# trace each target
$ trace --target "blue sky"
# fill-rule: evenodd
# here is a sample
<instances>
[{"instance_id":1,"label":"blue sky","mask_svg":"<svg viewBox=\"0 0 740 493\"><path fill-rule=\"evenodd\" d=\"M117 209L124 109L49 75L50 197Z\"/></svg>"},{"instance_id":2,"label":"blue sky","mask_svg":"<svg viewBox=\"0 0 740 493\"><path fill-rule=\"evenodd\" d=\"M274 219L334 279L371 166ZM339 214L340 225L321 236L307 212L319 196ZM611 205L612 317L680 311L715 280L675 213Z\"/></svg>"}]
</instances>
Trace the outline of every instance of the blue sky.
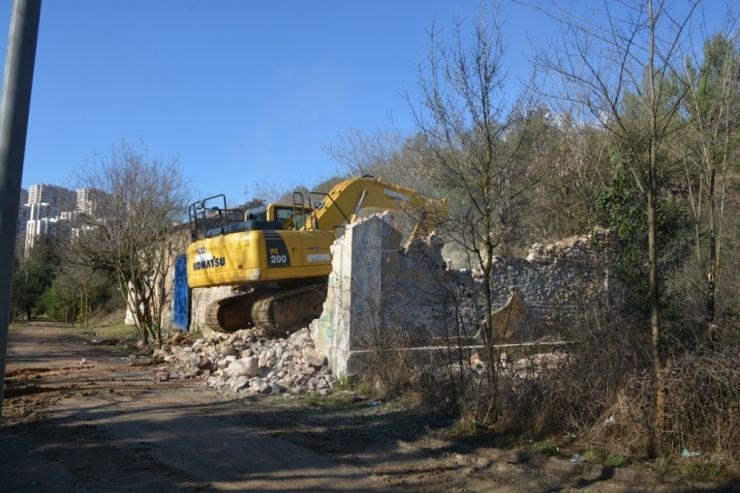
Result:
<instances>
[{"instance_id":1,"label":"blue sky","mask_svg":"<svg viewBox=\"0 0 740 493\"><path fill-rule=\"evenodd\" d=\"M369 133L395 126L404 131L413 131L409 107L402 95L403 89L416 90L416 69L428 46L428 33L433 22L451 40L453 18L464 20L469 33L481 5L478 0L280 0L272 1L222 0L43 0L23 181L23 188L41 182L74 187L74 168L97 154L105 155L123 137L133 142L142 138L153 156L176 159L195 190L194 198L225 192L231 205L244 200L244 189L257 183L285 188L302 184L311 186L336 173L338 164L322 150L350 128ZM550 43L558 28L541 14L508 0L500 2L508 53L512 93L517 92L516 76L528 77L530 46ZM7 38L11 0L0 0L0 36Z\"/></svg>"}]
</instances>

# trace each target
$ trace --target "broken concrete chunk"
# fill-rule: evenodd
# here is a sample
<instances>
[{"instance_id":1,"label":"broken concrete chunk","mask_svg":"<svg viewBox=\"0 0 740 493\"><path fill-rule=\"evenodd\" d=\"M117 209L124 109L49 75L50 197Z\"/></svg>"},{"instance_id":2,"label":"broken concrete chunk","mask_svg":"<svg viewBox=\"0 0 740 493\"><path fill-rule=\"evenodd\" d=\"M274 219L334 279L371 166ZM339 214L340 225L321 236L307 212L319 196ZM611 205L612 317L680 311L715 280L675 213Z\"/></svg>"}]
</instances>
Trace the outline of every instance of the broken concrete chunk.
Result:
<instances>
[{"instance_id":1,"label":"broken concrete chunk","mask_svg":"<svg viewBox=\"0 0 740 493\"><path fill-rule=\"evenodd\" d=\"M224 371L224 374L230 377L237 376L246 376L253 377L258 375L259 371L258 362L255 357L248 357L233 361Z\"/></svg>"},{"instance_id":2,"label":"broken concrete chunk","mask_svg":"<svg viewBox=\"0 0 740 493\"><path fill-rule=\"evenodd\" d=\"M268 361L269 357L269 354L265 352L261 352L258 359L258 364L259 368L263 368L267 366Z\"/></svg>"},{"instance_id":3,"label":"broken concrete chunk","mask_svg":"<svg viewBox=\"0 0 740 493\"><path fill-rule=\"evenodd\" d=\"M309 343L313 344L310 334L307 328L305 328L292 334L288 339L288 343L292 346L304 346Z\"/></svg>"},{"instance_id":4,"label":"broken concrete chunk","mask_svg":"<svg viewBox=\"0 0 740 493\"><path fill-rule=\"evenodd\" d=\"M229 356L236 356L237 352L232 344L225 344L225 345L221 347L219 353L222 358Z\"/></svg>"},{"instance_id":5,"label":"broken concrete chunk","mask_svg":"<svg viewBox=\"0 0 740 493\"><path fill-rule=\"evenodd\" d=\"M521 297L518 293L514 292L504 306L491 314L491 321L496 331L497 336L507 342L513 342L520 338L521 334L525 332L528 320L528 310Z\"/></svg>"},{"instance_id":6,"label":"broken concrete chunk","mask_svg":"<svg viewBox=\"0 0 740 493\"><path fill-rule=\"evenodd\" d=\"M159 362L163 361L166 354L166 353L167 352L162 349L154 349L152 356L153 361L158 362Z\"/></svg>"},{"instance_id":7,"label":"broken concrete chunk","mask_svg":"<svg viewBox=\"0 0 740 493\"><path fill-rule=\"evenodd\" d=\"M321 351L311 348L304 348L302 354L308 365L317 368L321 368L327 364L327 358L325 354Z\"/></svg>"},{"instance_id":8,"label":"broken concrete chunk","mask_svg":"<svg viewBox=\"0 0 740 493\"><path fill-rule=\"evenodd\" d=\"M227 382L232 391L236 392L243 388L247 386L250 382L248 378L244 376L237 376L239 377L232 378Z\"/></svg>"}]
</instances>

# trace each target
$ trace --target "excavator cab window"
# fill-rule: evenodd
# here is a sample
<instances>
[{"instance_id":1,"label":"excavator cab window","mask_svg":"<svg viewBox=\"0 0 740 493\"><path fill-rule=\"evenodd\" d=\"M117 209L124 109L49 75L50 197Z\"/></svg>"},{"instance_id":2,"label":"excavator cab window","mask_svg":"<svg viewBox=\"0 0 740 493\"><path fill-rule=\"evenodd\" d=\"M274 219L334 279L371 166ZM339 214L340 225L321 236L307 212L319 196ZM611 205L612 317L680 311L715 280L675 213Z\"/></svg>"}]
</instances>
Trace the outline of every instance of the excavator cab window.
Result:
<instances>
[{"instance_id":1,"label":"excavator cab window","mask_svg":"<svg viewBox=\"0 0 740 493\"><path fill-rule=\"evenodd\" d=\"M267 209L265 205L260 206L249 209L245 215L245 220L247 221L251 220L266 221L267 219Z\"/></svg>"},{"instance_id":2,"label":"excavator cab window","mask_svg":"<svg viewBox=\"0 0 740 493\"><path fill-rule=\"evenodd\" d=\"M284 223L293 217L295 212L293 207L286 207L276 206L275 209L275 220L279 221L282 223Z\"/></svg>"}]
</instances>

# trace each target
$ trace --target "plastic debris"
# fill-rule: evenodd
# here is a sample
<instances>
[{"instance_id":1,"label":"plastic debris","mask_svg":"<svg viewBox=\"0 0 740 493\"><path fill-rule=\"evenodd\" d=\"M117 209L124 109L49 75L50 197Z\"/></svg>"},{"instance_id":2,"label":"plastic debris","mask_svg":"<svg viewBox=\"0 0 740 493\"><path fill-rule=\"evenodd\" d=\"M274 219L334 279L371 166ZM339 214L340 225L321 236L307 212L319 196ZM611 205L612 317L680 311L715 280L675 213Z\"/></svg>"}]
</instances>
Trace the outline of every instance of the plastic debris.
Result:
<instances>
[{"instance_id":1,"label":"plastic debris","mask_svg":"<svg viewBox=\"0 0 740 493\"><path fill-rule=\"evenodd\" d=\"M583 457L579 454L576 453L572 455L572 456L570 459L569 458L570 462L579 463L584 461Z\"/></svg>"},{"instance_id":2,"label":"plastic debris","mask_svg":"<svg viewBox=\"0 0 740 493\"><path fill-rule=\"evenodd\" d=\"M700 457L701 453L700 452L692 451L687 450L689 449L684 448L681 454L682 458L693 458Z\"/></svg>"}]
</instances>

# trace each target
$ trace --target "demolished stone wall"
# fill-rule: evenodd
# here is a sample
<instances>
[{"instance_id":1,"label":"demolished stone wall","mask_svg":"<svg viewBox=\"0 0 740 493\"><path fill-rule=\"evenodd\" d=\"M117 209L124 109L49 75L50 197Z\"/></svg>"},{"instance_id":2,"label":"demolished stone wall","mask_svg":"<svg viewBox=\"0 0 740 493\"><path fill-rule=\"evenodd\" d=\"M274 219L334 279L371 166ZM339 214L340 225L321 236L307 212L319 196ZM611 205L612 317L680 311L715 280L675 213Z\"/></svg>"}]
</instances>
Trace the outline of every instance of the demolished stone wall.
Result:
<instances>
[{"instance_id":1,"label":"demolished stone wall","mask_svg":"<svg viewBox=\"0 0 740 493\"><path fill-rule=\"evenodd\" d=\"M526 258L497 256L493 258L490 275L492 319L500 343L515 343L530 342L546 336L559 336L563 329L577 320L596 304L615 304L619 294L618 283L608 275L606 260L613 247L613 236L608 230L598 230L592 235L572 237L545 247L539 244L534 245ZM442 241L433 236L418 240L408 247L400 251L401 267L396 283L396 291L388 297L385 308L406 326L423 325L431 337L474 337L485 319L482 269L468 270L448 269L441 255ZM411 306L407 302L410 298L418 302Z\"/></svg>"},{"instance_id":2,"label":"demolished stone wall","mask_svg":"<svg viewBox=\"0 0 740 493\"><path fill-rule=\"evenodd\" d=\"M606 230L596 230L594 234L568 238L546 247L535 243L526 258L506 257L495 257L491 274L492 298L494 309L502 307L517 294L524 318L519 317L520 330L509 331L505 338L506 342L525 342L545 336L559 335L568 325L574 323L596 305L614 304L619 294L618 283L608 273L606 260L615 242L612 234Z\"/></svg>"},{"instance_id":3,"label":"demolished stone wall","mask_svg":"<svg viewBox=\"0 0 740 493\"><path fill-rule=\"evenodd\" d=\"M329 366L336 374L353 373L358 369L358 358L373 347L372 342L379 334L402 331L408 344L426 345L435 338L481 339L479 332L485 318L481 270L450 270L441 255L442 241L437 236L416 240L406 248L400 248L400 233L393 233L392 215L385 214L373 216L348 227L343 238L333 246L333 269L328 296L321 319L312 327L316 348L325 351L329 358ZM493 322L500 343L517 343L534 341L546 336L559 336L563 329L588 312L595 303L613 303L616 293L613 280L609 279L605 260L613 242L609 231L597 231L595 235L570 238L549 246L535 245L527 258L494 257L490 279L492 290Z\"/></svg>"},{"instance_id":4,"label":"demolished stone wall","mask_svg":"<svg viewBox=\"0 0 740 493\"><path fill-rule=\"evenodd\" d=\"M278 393L284 392L299 393L314 391L325 393L337 380L326 365L326 356L322 352L315 350L308 329L304 328L286 338L270 339L258 336L249 330L240 330L232 334L214 333L195 339L178 331L159 349L154 350L153 359L155 363L168 363L167 367L158 367L153 370L158 380L166 380L170 378L198 378L221 393L244 395Z\"/></svg>"}]
</instances>

